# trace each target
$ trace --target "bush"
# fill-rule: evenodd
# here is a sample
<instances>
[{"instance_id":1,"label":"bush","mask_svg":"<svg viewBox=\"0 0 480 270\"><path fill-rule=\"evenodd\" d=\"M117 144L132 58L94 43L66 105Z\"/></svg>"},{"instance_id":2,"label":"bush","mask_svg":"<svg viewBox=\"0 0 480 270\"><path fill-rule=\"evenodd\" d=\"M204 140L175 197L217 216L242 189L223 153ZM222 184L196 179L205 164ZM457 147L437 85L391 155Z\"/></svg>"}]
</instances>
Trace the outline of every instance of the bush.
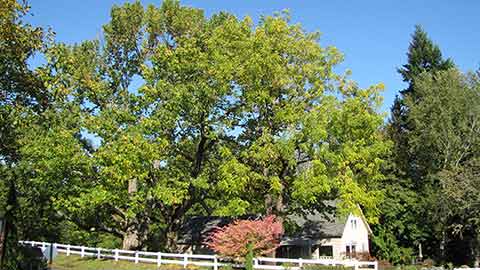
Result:
<instances>
[{"instance_id":1,"label":"bush","mask_svg":"<svg viewBox=\"0 0 480 270\"><path fill-rule=\"evenodd\" d=\"M222 256L239 260L243 259L247 256L248 252L247 244L250 243L252 246L252 252L254 256L268 255L275 251L279 244L279 240L283 232L283 228L281 222L277 221L276 217L272 215L260 220L238 220L222 228L218 228L208 237L205 243L207 246Z\"/></svg>"},{"instance_id":2,"label":"bush","mask_svg":"<svg viewBox=\"0 0 480 270\"><path fill-rule=\"evenodd\" d=\"M14 247L11 247L7 250L6 259L4 263L3 269L16 270L42 270L47 269L47 263L43 256L43 255L39 248L34 248L27 246L18 245Z\"/></svg>"}]
</instances>

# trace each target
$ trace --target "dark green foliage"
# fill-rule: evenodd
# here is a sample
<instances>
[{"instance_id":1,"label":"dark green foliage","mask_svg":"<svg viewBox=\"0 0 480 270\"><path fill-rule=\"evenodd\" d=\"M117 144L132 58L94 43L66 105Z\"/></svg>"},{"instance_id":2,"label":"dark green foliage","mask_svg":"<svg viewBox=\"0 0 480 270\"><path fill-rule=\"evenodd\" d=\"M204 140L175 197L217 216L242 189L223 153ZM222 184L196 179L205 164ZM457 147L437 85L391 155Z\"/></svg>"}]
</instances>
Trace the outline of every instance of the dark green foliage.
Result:
<instances>
[{"instance_id":1,"label":"dark green foliage","mask_svg":"<svg viewBox=\"0 0 480 270\"><path fill-rule=\"evenodd\" d=\"M421 27L417 25L412 36L412 40L409 47L407 64L397 70L409 85L405 90L400 91L400 97L397 96L392 107L390 119L387 130L389 136L394 143L394 158L396 169L400 173L411 179L415 182L417 188L421 186L421 178L426 175L425 170L418 169L416 157L422 152L411 152L409 132L416 128L410 119L410 105L405 103L407 98L413 103L417 102L418 95L415 89L415 78L422 73L435 73L442 70L447 70L454 67L453 63L450 59L444 60L439 47L428 38L427 34Z\"/></svg>"},{"instance_id":2,"label":"dark green foliage","mask_svg":"<svg viewBox=\"0 0 480 270\"><path fill-rule=\"evenodd\" d=\"M15 269L22 267L19 261L29 254L18 248L16 241L32 228L19 225L30 220L35 220L37 228L51 224L55 222L47 200L41 200L32 204L32 200L40 197L36 190L26 182L21 179L21 169L17 165L22 156L19 152L20 145L19 141L25 128L25 124L28 120L28 115L44 111L49 105L50 97L46 92L42 80L37 73L29 68L27 61L32 55L41 51L44 46L44 31L40 28L33 27L23 21L23 17L28 14L29 7L23 3L12 0L0 0L0 182L0 214L6 218L6 250L4 250L6 269ZM46 233L37 231L36 235L41 239Z\"/></svg>"},{"instance_id":3,"label":"dark green foliage","mask_svg":"<svg viewBox=\"0 0 480 270\"><path fill-rule=\"evenodd\" d=\"M29 270L34 269L43 270L47 270L47 260L43 256L39 248L34 249L29 246L15 246L15 248L10 248L6 255L9 259L5 263L2 269L8 269ZM10 243L14 245L16 243Z\"/></svg>"},{"instance_id":4,"label":"dark green foliage","mask_svg":"<svg viewBox=\"0 0 480 270\"><path fill-rule=\"evenodd\" d=\"M478 75L472 74L463 75L455 69L452 60L443 60L439 48L430 40L422 29L417 26L408 53L408 63L398 70L409 85L395 101L386 131L389 137L394 143L390 165L384 169L391 181L385 182L386 198L379 226L375 226L374 249L378 257L387 259L395 263L409 263L411 257L418 254L418 245L422 243L424 256L433 257L441 261L451 261L457 264L472 263L477 255L471 256L467 254L479 254L475 244L478 239L478 231L471 219L476 219L479 215L469 207L477 203L469 198L476 193L474 184L467 175L471 175L471 160L478 158L479 148L480 95ZM461 190L468 190L461 199L453 196ZM460 247L465 251L462 257L454 252Z\"/></svg>"},{"instance_id":5,"label":"dark green foliage","mask_svg":"<svg viewBox=\"0 0 480 270\"><path fill-rule=\"evenodd\" d=\"M453 63L450 59L444 60L438 46L431 41L424 30L417 25L413 34L407 55L408 57L407 63L397 70L409 85L405 90L400 91L400 96L397 96L391 110L391 117L386 128L386 134L393 142L393 147L388 165L384 169L390 180L383 183L386 193L380 225L374 227L375 235L374 240L376 253L380 258L387 259L395 263L409 263L412 255L418 252L417 248L419 243L424 243L427 255L434 255L428 252L433 247L425 244L425 242L432 244L433 231L427 220L427 211L433 187L429 175L432 171L430 166L436 157L434 153L425 149L415 148L414 144L427 146L428 142L419 139L424 127L419 127L420 122L413 119L412 114L413 106L422 102L422 94L418 94L417 77L423 74L435 74L443 70L447 70L454 67ZM424 122L427 126L429 122Z\"/></svg>"},{"instance_id":6,"label":"dark green foliage","mask_svg":"<svg viewBox=\"0 0 480 270\"><path fill-rule=\"evenodd\" d=\"M408 59L406 64L397 70L402 76L405 82L409 83L409 87L400 93L404 95L410 94L415 92L413 85L415 77L425 72L434 72L440 70L445 70L454 67L453 61L449 59L444 60L439 47L429 38L427 34L420 25L416 25L408 51L407 55Z\"/></svg>"}]
</instances>

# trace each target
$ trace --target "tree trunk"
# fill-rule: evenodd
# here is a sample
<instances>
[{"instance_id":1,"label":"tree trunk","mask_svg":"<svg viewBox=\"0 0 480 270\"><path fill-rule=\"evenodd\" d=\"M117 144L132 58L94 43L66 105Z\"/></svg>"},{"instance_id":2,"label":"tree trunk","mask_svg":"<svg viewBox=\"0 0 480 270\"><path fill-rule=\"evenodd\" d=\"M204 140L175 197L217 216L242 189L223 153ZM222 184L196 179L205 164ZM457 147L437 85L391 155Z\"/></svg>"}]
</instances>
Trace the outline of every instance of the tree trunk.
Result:
<instances>
[{"instance_id":1,"label":"tree trunk","mask_svg":"<svg viewBox=\"0 0 480 270\"><path fill-rule=\"evenodd\" d=\"M137 179L131 179L130 181L129 179L128 186L128 192L130 196L133 194L137 192Z\"/></svg>"},{"instance_id":2,"label":"tree trunk","mask_svg":"<svg viewBox=\"0 0 480 270\"><path fill-rule=\"evenodd\" d=\"M137 222L132 222L132 220L127 220L128 227L123 237L123 239L122 248L126 250L137 249L140 245L140 240ZM137 179L133 178L135 179L130 179L128 183L128 193L130 197L133 197L134 195L137 191Z\"/></svg>"},{"instance_id":3,"label":"tree trunk","mask_svg":"<svg viewBox=\"0 0 480 270\"><path fill-rule=\"evenodd\" d=\"M135 228L137 227L131 226L133 227L128 228L123 237L122 249L127 250L132 250L137 249L140 245L141 244L140 242L139 231Z\"/></svg>"},{"instance_id":4,"label":"tree trunk","mask_svg":"<svg viewBox=\"0 0 480 270\"><path fill-rule=\"evenodd\" d=\"M167 232L166 233L166 246L169 252L176 252L178 251L178 247L177 242L178 234L175 230L171 230Z\"/></svg>"},{"instance_id":5,"label":"tree trunk","mask_svg":"<svg viewBox=\"0 0 480 270\"><path fill-rule=\"evenodd\" d=\"M277 195L270 194L266 194L265 199L266 216L267 215L272 215L272 214L276 215L276 220L283 224L284 219L283 218L284 205L283 196L283 186L282 184L280 191ZM276 256L276 251L272 251L272 252L269 257L275 258Z\"/></svg>"}]
</instances>

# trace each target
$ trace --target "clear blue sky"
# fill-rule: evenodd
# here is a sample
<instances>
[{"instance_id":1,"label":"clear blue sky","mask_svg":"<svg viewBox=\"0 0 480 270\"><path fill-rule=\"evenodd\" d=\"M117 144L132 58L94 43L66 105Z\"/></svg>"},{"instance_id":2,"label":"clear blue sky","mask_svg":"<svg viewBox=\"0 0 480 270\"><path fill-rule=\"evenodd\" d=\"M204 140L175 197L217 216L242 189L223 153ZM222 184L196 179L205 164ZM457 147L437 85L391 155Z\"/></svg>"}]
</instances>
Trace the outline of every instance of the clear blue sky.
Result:
<instances>
[{"instance_id":1,"label":"clear blue sky","mask_svg":"<svg viewBox=\"0 0 480 270\"><path fill-rule=\"evenodd\" d=\"M345 61L337 70L342 71L347 68L353 71L352 77L362 88L382 81L386 85L383 111L388 111L398 90L406 87L395 70L406 62L406 54L411 35L415 24L421 24L431 37L440 47L445 57L451 57L459 68L464 71L478 69L480 65L480 32L479 27L480 1L472 0L457 1L441 0L404 0L392 1L388 0L362 1L333 0L325 1L272 1L251 0L223 1L213 0L207 1L187 0L181 4L204 9L208 16L223 10L241 17L248 15L257 20L260 15L266 15L289 8L294 23L300 23L309 31L318 31L322 32L321 45L334 45L345 54ZM102 25L109 21L110 6L126 2L121 0L29 0L34 16L27 19L33 24L43 26L51 26L57 34L57 41L72 43L97 37ZM143 0L142 3L160 5L161 0L153 1Z\"/></svg>"}]
</instances>

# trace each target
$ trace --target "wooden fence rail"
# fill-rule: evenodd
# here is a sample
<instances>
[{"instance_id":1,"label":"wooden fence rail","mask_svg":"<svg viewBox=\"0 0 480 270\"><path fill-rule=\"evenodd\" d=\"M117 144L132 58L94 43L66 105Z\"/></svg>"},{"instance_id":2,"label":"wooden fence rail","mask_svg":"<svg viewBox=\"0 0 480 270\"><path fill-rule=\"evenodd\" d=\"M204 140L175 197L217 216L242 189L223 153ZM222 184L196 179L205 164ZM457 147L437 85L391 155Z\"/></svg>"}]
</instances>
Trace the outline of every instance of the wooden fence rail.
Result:
<instances>
[{"instance_id":1,"label":"wooden fence rail","mask_svg":"<svg viewBox=\"0 0 480 270\"><path fill-rule=\"evenodd\" d=\"M136 251L79 246L66 244L51 243L31 241L18 241L24 245L30 245L33 247L39 247L44 250L52 245L59 253L63 253L68 256L73 255L78 255L82 257L95 257L99 259L127 260L136 263L142 262L149 263L156 263L158 267L164 264L175 264L182 265L185 269L189 265L211 267L215 270L226 264L219 262L217 255L185 254L140 251ZM298 259L276 258L259 257L254 259L253 265L255 269L278 270L300 270L307 265L315 265L338 266L352 267L356 270L363 269L378 270L378 264L376 261L372 262L352 260L335 260L331 258L315 259Z\"/></svg>"}]
</instances>

